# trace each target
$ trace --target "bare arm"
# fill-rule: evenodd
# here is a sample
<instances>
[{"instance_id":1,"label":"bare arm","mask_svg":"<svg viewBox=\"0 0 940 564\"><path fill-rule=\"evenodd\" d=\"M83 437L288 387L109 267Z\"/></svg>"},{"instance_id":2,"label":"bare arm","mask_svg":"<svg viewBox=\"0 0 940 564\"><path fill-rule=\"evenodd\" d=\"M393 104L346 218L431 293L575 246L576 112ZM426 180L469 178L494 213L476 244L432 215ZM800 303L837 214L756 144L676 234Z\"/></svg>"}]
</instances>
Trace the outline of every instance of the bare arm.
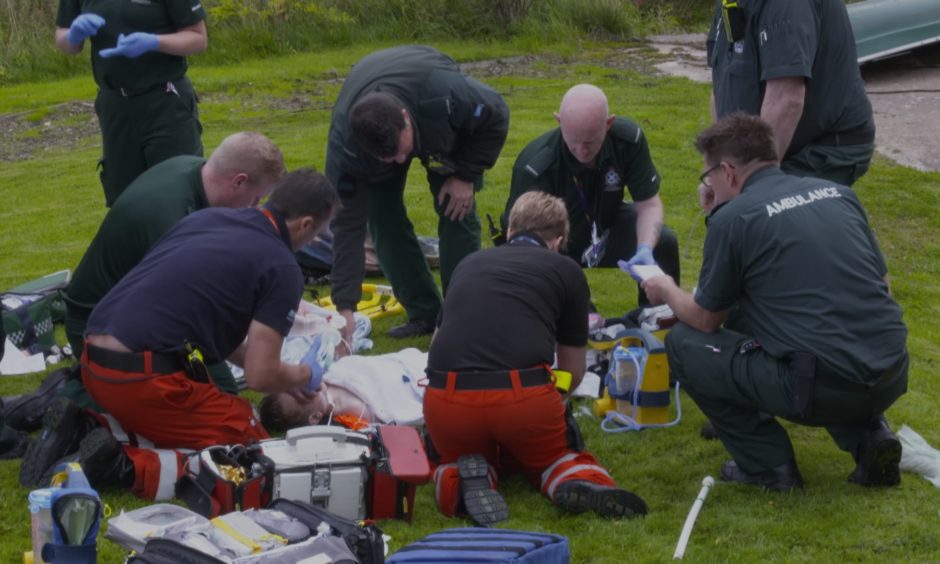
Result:
<instances>
[{"instance_id":1,"label":"bare arm","mask_svg":"<svg viewBox=\"0 0 940 564\"><path fill-rule=\"evenodd\" d=\"M206 50L208 41L207 36L207 30L204 20L198 23L181 29L173 33L157 35L159 42L158 51L169 55L186 56L201 53Z\"/></svg>"},{"instance_id":2,"label":"bare arm","mask_svg":"<svg viewBox=\"0 0 940 564\"><path fill-rule=\"evenodd\" d=\"M572 376L572 381L569 390L575 390L580 384L583 378L586 368L586 346L577 347L564 345L557 343L556 348L558 369L570 372Z\"/></svg>"},{"instance_id":3,"label":"bare arm","mask_svg":"<svg viewBox=\"0 0 940 564\"><path fill-rule=\"evenodd\" d=\"M660 196L657 194L649 199L633 203L637 214L637 245L645 244L651 247L655 247L659 239L663 227L664 219L664 207Z\"/></svg>"},{"instance_id":4,"label":"bare arm","mask_svg":"<svg viewBox=\"0 0 940 564\"><path fill-rule=\"evenodd\" d=\"M803 113L805 94L805 81L803 77L787 77L767 80L761 112L761 117L770 124L774 132L777 143L778 160L782 161L791 142L793 135Z\"/></svg>"},{"instance_id":5,"label":"bare arm","mask_svg":"<svg viewBox=\"0 0 940 564\"><path fill-rule=\"evenodd\" d=\"M63 53L71 55L77 54L81 52L85 41L75 44L68 41L67 34L70 28L57 27L55 31L55 44L57 49Z\"/></svg>"},{"instance_id":6,"label":"bare arm","mask_svg":"<svg viewBox=\"0 0 940 564\"><path fill-rule=\"evenodd\" d=\"M306 386L310 380L311 374L309 366L288 364L281 361L280 356L283 341L283 337L272 328L260 322L253 320L249 328L244 354L244 368L245 380L248 388L263 393L272 393L297 389Z\"/></svg>"},{"instance_id":7,"label":"bare arm","mask_svg":"<svg viewBox=\"0 0 940 564\"><path fill-rule=\"evenodd\" d=\"M715 312L704 309L695 302L692 294L679 288L669 276L656 276L645 281L642 286L652 304L668 304L675 314L678 320L702 332L711 333L717 330L725 320L728 314L727 310Z\"/></svg>"}]
</instances>

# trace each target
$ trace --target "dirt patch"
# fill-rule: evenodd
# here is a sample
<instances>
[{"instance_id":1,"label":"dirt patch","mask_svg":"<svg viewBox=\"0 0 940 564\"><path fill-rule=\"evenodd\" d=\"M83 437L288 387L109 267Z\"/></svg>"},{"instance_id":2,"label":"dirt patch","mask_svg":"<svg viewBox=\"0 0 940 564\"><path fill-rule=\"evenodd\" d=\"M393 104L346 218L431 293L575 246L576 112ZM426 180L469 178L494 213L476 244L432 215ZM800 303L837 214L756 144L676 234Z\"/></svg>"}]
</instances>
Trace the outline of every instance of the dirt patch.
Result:
<instances>
[{"instance_id":1,"label":"dirt patch","mask_svg":"<svg viewBox=\"0 0 940 564\"><path fill-rule=\"evenodd\" d=\"M935 150L935 132L940 124L940 43L891 59L867 64L862 69L877 124L876 144L878 152L904 165L923 170L940 171L940 152ZM703 83L711 82L705 55L705 36L700 34L651 36L647 42L631 44L618 48L590 53L574 58L550 55L509 57L461 64L462 70L479 79L506 76L523 76L541 78L557 77L564 66L581 61L615 70L681 76ZM78 146L91 137L99 135L97 120L91 102L72 102L49 108L47 112L34 111L0 116L0 162L34 158L38 152ZM235 103L246 110L300 112L330 110L333 101L325 98L324 83L342 81L336 73L326 73L312 78L296 80L289 95L284 96L211 93L203 95L203 103Z\"/></svg>"},{"instance_id":2,"label":"dirt patch","mask_svg":"<svg viewBox=\"0 0 940 564\"><path fill-rule=\"evenodd\" d=\"M60 148L74 148L90 137L99 135L98 121L94 111L93 103L77 101L52 106L45 112L38 111L24 112L0 116L0 136L4 141L0 146L0 161L16 161L34 158L38 151Z\"/></svg>"}]
</instances>

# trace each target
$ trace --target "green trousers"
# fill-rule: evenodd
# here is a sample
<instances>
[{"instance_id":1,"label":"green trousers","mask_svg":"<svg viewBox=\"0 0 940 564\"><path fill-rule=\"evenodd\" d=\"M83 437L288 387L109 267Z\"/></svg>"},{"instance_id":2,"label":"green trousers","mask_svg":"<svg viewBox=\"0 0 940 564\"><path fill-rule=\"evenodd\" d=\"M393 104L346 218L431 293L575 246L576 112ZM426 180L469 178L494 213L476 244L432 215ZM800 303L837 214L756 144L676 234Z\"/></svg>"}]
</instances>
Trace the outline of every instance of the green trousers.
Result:
<instances>
[{"instance_id":1,"label":"green trousers","mask_svg":"<svg viewBox=\"0 0 940 564\"><path fill-rule=\"evenodd\" d=\"M796 176L821 178L847 186L852 186L856 180L867 172L874 150L874 143L869 144L840 146L808 145L798 152L786 158L781 164L781 169L785 172Z\"/></svg>"},{"instance_id":2,"label":"green trousers","mask_svg":"<svg viewBox=\"0 0 940 564\"><path fill-rule=\"evenodd\" d=\"M119 91L100 89L94 104L102 132L103 156L99 164L101 182L103 186L107 206L111 207L126 187L144 171L167 158L178 155L204 155L201 137L202 127L199 120L196 94L188 78L184 77L171 83L158 85L145 91L124 96Z\"/></svg>"},{"instance_id":3,"label":"green trousers","mask_svg":"<svg viewBox=\"0 0 940 564\"><path fill-rule=\"evenodd\" d=\"M778 359L759 349L741 353L740 346L753 339L749 336L726 330L705 334L681 323L674 326L666 338L666 347L671 373L714 425L719 438L742 470L753 473L770 469L795 459L790 439L781 424L771 415L806 425L825 427L840 448L855 457L865 433L876 419L907 390L908 357L906 351L901 361L870 387L855 385L820 376L820 366L813 387L814 397L810 414L803 416L797 415L794 406L795 377L791 372L789 359Z\"/></svg>"},{"instance_id":4,"label":"green trousers","mask_svg":"<svg viewBox=\"0 0 940 564\"><path fill-rule=\"evenodd\" d=\"M442 300L419 243L405 206L404 195L408 167L401 167L392 177L369 185L368 208L368 226L382 270L392 286L395 295L407 311L409 319L434 320L438 315ZM438 204L438 195L447 177L428 171L427 176L434 207L438 217L438 228L441 281L445 295L453 270L462 258L480 248L481 225L475 206L462 221L456 223L442 214L446 207ZM475 185L475 190L482 188L482 177Z\"/></svg>"}]
</instances>

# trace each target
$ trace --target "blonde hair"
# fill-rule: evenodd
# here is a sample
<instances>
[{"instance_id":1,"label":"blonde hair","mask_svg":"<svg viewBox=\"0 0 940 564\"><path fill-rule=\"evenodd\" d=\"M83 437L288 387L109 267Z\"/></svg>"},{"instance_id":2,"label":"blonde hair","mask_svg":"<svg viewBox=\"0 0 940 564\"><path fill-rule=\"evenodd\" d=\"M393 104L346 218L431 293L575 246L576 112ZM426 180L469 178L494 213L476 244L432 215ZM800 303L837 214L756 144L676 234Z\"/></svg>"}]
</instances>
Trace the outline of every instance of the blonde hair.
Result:
<instances>
[{"instance_id":1,"label":"blonde hair","mask_svg":"<svg viewBox=\"0 0 940 564\"><path fill-rule=\"evenodd\" d=\"M238 132L227 137L223 140L210 157L208 163L215 170L227 175L243 172L247 174L250 182L256 186L272 184L280 179L285 173L285 167L282 152L271 140L262 134L254 132Z\"/></svg>"},{"instance_id":2,"label":"blonde hair","mask_svg":"<svg viewBox=\"0 0 940 564\"><path fill-rule=\"evenodd\" d=\"M510 212L508 230L513 233L528 232L534 233L546 242L560 236L562 237L560 248L564 248L568 238L570 226L567 210L563 200L544 192L538 191L531 191L525 193L516 200Z\"/></svg>"}]
</instances>

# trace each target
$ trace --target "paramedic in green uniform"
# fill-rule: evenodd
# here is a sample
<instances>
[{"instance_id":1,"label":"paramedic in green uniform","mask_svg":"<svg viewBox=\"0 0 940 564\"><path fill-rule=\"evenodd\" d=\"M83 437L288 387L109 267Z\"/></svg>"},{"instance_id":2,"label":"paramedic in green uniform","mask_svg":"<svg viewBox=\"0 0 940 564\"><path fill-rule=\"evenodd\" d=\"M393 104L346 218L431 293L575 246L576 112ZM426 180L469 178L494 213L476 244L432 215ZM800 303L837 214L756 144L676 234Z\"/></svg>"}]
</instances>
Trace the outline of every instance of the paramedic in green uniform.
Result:
<instances>
[{"instance_id":1,"label":"paramedic in green uniform","mask_svg":"<svg viewBox=\"0 0 940 564\"><path fill-rule=\"evenodd\" d=\"M871 106L858 68L856 46L844 0L739 0L733 8L723 11L722 0L717 0L717 12L708 37L707 48L713 86L712 109L713 121L733 112L742 111L760 116L773 127L783 172L800 176L813 176L850 186L867 171L874 149L875 127Z\"/></svg>"},{"instance_id":2,"label":"paramedic in green uniform","mask_svg":"<svg viewBox=\"0 0 940 564\"><path fill-rule=\"evenodd\" d=\"M86 39L90 40L92 68L99 91L94 105L102 131L103 155L99 167L107 207L111 207L127 186L146 169L174 155L203 155L196 94L186 74L187 68L186 56L203 52L207 46L205 11L199 0L60 0L56 22L56 48L67 54L78 54L82 49Z\"/></svg>"},{"instance_id":3,"label":"paramedic in green uniform","mask_svg":"<svg viewBox=\"0 0 940 564\"><path fill-rule=\"evenodd\" d=\"M678 242L674 233L664 225L664 206L659 194L660 177L650 155L649 146L640 126L631 120L609 114L607 99L602 90L590 84L578 84L567 91L555 116L560 126L530 142L517 157L512 172L511 190L501 222L505 232L510 210L520 195L533 190L546 192L564 200L571 222L570 238L565 253L584 267L616 267L619 260L633 264L657 264L678 283L680 275ZM624 201L624 187L629 189L632 204ZM646 303L645 296L640 292L640 303Z\"/></svg>"},{"instance_id":4,"label":"paramedic in green uniform","mask_svg":"<svg viewBox=\"0 0 940 564\"><path fill-rule=\"evenodd\" d=\"M132 183L107 214L76 269L65 293L67 307L65 330L74 355L80 359L84 344L85 325L94 307L128 272L140 262L156 241L180 220L194 211L209 207L243 207L257 204L259 199L268 194L284 172L283 158L280 150L266 137L258 133L240 132L227 137L208 159L196 156L174 156L145 172ZM225 391L238 393L233 377L225 365L221 364L212 372L217 385ZM81 394L68 394L81 405Z\"/></svg>"},{"instance_id":5,"label":"paramedic in green uniform","mask_svg":"<svg viewBox=\"0 0 940 564\"><path fill-rule=\"evenodd\" d=\"M348 340L355 325L351 317L360 299L364 270L364 242L367 230L371 234L381 267L410 320L388 332L395 339L432 333L442 299L419 245L403 199L409 166L414 157L424 166L439 226L441 282L445 293L453 270L463 257L480 248L480 223L474 203L474 193L483 187L483 172L494 165L508 133L509 111L501 96L489 87L461 73L453 59L431 47L411 45L377 51L361 59L348 74L333 109L326 159L326 174L343 200L332 224L334 238L331 299L348 322L344 337Z\"/></svg>"},{"instance_id":6,"label":"paramedic in green uniform","mask_svg":"<svg viewBox=\"0 0 940 564\"><path fill-rule=\"evenodd\" d=\"M698 286L694 294L683 291L667 276L655 276L642 284L653 303L667 303L680 321L665 339L671 372L707 416L734 459L721 466L721 479L783 491L803 486L788 433L772 415L802 424L825 427L840 448L853 456L856 464L848 479L865 486L898 485L901 445L884 420L883 412L907 390L908 357L902 311L891 295L886 266L859 200L852 189L820 179L789 176L780 170L771 126L756 116L738 113L723 118L699 135L695 145L705 158L702 180L716 195L710 212ZM722 328L730 309L736 306L748 334Z\"/></svg>"}]
</instances>

